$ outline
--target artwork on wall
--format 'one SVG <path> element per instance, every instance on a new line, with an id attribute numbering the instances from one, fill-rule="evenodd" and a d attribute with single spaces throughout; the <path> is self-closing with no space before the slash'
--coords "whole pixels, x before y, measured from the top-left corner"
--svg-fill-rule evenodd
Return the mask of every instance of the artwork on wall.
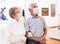
<path id="1" fill-rule="evenodd" d="M 48 16 L 49 14 L 49 8 L 42 8 L 42 16 Z"/>
<path id="2" fill-rule="evenodd" d="M 51 17 L 55 17 L 56 12 L 55 11 L 55 4 L 51 4 Z"/>
<path id="3" fill-rule="evenodd" d="M 4 8 L 0 8 L 0 20 L 7 20 L 6 16 L 5 16 L 4 12 L 6 8 L 5 6 Z"/>

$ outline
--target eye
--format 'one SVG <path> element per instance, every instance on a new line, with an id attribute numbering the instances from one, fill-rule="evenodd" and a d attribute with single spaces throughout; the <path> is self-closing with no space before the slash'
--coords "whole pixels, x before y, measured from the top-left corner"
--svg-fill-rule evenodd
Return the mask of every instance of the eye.
<path id="1" fill-rule="evenodd" d="M 39 6 L 35 6 L 32 8 L 37 8 Z"/>

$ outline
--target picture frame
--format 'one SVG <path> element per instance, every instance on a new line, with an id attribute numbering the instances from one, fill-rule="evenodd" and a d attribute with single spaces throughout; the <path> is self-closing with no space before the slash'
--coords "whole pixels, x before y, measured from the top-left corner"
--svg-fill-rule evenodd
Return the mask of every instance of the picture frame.
<path id="1" fill-rule="evenodd" d="M 55 8 L 55 4 L 51 4 L 51 17 L 55 17 L 56 13 Z"/>
<path id="2" fill-rule="evenodd" d="M 49 14 L 49 8 L 42 8 L 42 16 L 48 16 Z"/>

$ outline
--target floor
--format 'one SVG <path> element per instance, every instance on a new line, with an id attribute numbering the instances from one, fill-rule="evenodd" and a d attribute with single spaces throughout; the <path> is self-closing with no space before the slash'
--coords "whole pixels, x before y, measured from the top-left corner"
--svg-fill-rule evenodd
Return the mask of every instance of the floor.
<path id="1" fill-rule="evenodd" d="M 60 41 L 59 40 L 49 39 L 51 38 L 47 39 L 47 40 L 46 44 L 60 44 Z"/>
<path id="2" fill-rule="evenodd" d="M 60 44 L 60 40 L 56 40 L 56 39 L 49 38 L 49 29 L 48 32 L 46 39 L 47 38 L 46 44 Z"/>

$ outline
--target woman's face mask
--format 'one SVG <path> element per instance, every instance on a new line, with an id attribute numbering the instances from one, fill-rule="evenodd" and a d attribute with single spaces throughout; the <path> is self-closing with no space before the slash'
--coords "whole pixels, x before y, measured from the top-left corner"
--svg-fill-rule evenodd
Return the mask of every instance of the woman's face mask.
<path id="1" fill-rule="evenodd" d="M 38 8 L 34 8 L 33 11 L 33 12 L 36 16 L 39 12 L 39 9 Z"/>

